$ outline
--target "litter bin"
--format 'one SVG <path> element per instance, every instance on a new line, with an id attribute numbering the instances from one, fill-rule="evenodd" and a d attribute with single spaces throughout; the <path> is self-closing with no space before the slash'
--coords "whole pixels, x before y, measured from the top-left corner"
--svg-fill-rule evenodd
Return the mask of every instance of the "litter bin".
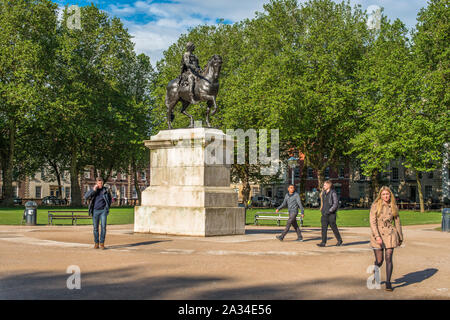
<path id="1" fill-rule="evenodd" d="M 449 232 L 450 232 L 450 208 L 443 208 L 442 211 L 442 231 Z"/>
<path id="2" fill-rule="evenodd" d="M 36 225 L 37 217 L 37 203 L 33 201 L 29 201 L 25 203 L 25 207 L 24 216 L 26 223 L 26 225 Z"/>

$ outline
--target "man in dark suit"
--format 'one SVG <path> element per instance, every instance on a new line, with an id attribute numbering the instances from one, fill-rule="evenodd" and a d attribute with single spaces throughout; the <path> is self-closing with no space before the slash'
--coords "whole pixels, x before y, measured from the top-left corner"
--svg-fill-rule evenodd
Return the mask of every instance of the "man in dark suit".
<path id="1" fill-rule="evenodd" d="M 327 240 L 327 234 L 328 226 L 330 226 L 337 240 L 337 246 L 341 246 L 343 242 L 336 224 L 336 215 L 339 203 L 336 191 L 332 187 L 332 182 L 329 180 L 325 181 L 323 186 L 323 190 L 320 197 L 321 199 L 321 208 L 320 208 L 322 216 L 321 218 L 322 232 L 322 240 L 320 244 L 316 244 L 320 247 L 325 247 Z"/>

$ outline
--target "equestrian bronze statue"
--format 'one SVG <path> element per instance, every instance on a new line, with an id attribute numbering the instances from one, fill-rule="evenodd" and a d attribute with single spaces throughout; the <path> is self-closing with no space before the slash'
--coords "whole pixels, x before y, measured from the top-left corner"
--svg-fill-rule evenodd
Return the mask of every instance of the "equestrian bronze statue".
<path id="1" fill-rule="evenodd" d="M 214 55 L 209 61 L 203 71 L 199 66 L 199 59 L 194 55 L 195 45 L 190 41 L 186 46 L 186 51 L 183 55 L 181 66 L 181 75 L 177 78 L 169 82 L 167 86 L 166 93 L 165 103 L 167 107 L 167 114 L 168 128 L 172 130 L 172 122 L 174 119 L 174 107 L 180 100 L 182 104 L 181 112 L 190 118 L 190 128 L 194 127 L 194 117 L 186 112 L 187 108 L 192 104 L 197 104 L 204 101 L 207 101 L 206 120 L 206 126 L 211 128 L 210 121 L 210 117 L 216 113 L 217 109 L 216 98 L 219 88 L 219 76 L 222 64 L 222 58 L 218 55 Z"/>

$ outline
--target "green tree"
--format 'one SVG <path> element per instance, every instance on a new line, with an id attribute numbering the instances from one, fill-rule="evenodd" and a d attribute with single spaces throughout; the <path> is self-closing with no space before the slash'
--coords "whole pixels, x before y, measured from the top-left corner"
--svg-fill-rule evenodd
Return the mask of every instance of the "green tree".
<path id="1" fill-rule="evenodd" d="M 356 85 L 355 76 L 358 63 L 367 49 L 366 43 L 369 34 L 365 22 L 365 16 L 359 7 L 352 8 L 348 2 L 336 3 L 326 0 L 313 0 L 298 6 L 295 1 L 272 1 L 264 7 L 268 12 L 268 17 L 272 38 L 269 43 L 278 43 L 278 48 L 273 48 L 276 60 L 272 64 L 280 70 L 274 80 L 278 85 L 269 102 L 279 110 L 278 125 L 281 129 L 282 140 L 292 142 L 305 156 L 305 164 L 317 171 L 320 189 L 324 178 L 325 168 L 334 166 L 345 160 L 345 154 L 349 147 L 349 140 L 355 132 L 357 124 L 351 116 L 357 106 L 357 97 L 354 89 Z"/>
<path id="2" fill-rule="evenodd" d="M 415 173 L 419 194 L 420 209 L 424 212 L 424 202 L 420 177 L 420 173 L 435 170 L 441 161 L 443 143 L 448 140 L 448 108 L 445 103 L 445 93 L 441 81 L 449 80 L 443 75 L 448 74 L 448 61 L 442 58 L 449 52 L 443 41 L 426 41 L 427 37 L 435 37 L 434 32 L 425 28 L 448 29 L 448 23 L 443 14 L 433 14 L 429 12 L 437 9 L 443 11 L 434 3 L 429 9 L 421 10 L 417 32 L 414 35 L 414 40 L 412 44 L 407 37 L 407 31 L 403 23 L 398 20 L 390 23 L 384 16 L 381 25 L 381 29 L 372 34 L 370 49 L 361 62 L 358 74 L 359 84 L 359 108 L 355 114 L 360 123 L 359 132 L 351 141 L 353 146 L 352 150 L 360 161 L 366 174 L 375 177 L 379 173 L 386 170 L 392 160 L 401 159 L 403 165 Z M 430 52 L 436 52 L 434 63 L 431 57 L 424 58 Z M 436 35 L 438 39 L 445 36 L 441 33 Z M 434 19 L 432 23 L 426 22 L 430 17 Z"/>
<path id="3" fill-rule="evenodd" d="M 56 5 L 49 0 L 40 0 L 36 1 L 26 0 L 8 1 L 0 0 L 0 129 L 2 133 L 0 139 L 0 153 L 1 167 L 3 171 L 3 205 L 11 205 L 13 200 L 12 183 L 14 179 L 14 167 L 20 175 L 30 174 L 37 167 L 35 161 L 26 154 L 31 150 L 24 147 L 31 145 L 27 141 L 30 137 L 28 128 L 42 108 L 42 97 L 48 89 L 47 76 L 46 71 L 53 53 L 56 24 Z"/>
<path id="4" fill-rule="evenodd" d="M 58 116 L 62 130 L 57 134 L 61 141 L 61 149 L 70 156 L 69 164 L 71 177 L 72 205 L 81 205 L 81 192 L 78 179 L 80 171 L 87 165 L 94 166 L 95 174 L 103 177 L 106 182 L 113 170 L 128 171 L 130 160 L 130 142 L 136 129 L 136 125 L 142 115 L 146 120 L 147 106 L 137 101 L 136 96 L 132 91 L 130 82 L 134 76 L 136 57 L 130 36 L 119 19 L 110 17 L 93 5 L 81 7 L 81 29 L 68 28 L 66 23 L 69 15 L 65 9 L 59 32 L 59 44 L 57 53 L 56 70 L 53 85 L 57 93 L 53 113 Z"/>

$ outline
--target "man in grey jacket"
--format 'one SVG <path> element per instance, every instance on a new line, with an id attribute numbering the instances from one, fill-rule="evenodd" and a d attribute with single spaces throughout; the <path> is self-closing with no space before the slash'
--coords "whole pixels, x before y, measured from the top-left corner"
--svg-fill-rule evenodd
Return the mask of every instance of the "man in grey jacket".
<path id="1" fill-rule="evenodd" d="M 298 210 L 300 209 L 302 218 L 304 217 L 304 211 L 299 194 L 295 190 L 294 185 L 289 185 L 288 189 L 289 193 L 285 197 L 283 202 L 276 210 L 277 213 L 282 208 L 287 205 L 289 214 L 289 217 L 287 221 L 285 230 L 283 231 L 281 235 L 275 237 L 282 242 L 288 232 L 291 226 L 292 225 L 297 233 L 298 237 L 296 241 L 302 242 L 303 238 L 300 229 L 296 220 L 298 214 Z"/>

